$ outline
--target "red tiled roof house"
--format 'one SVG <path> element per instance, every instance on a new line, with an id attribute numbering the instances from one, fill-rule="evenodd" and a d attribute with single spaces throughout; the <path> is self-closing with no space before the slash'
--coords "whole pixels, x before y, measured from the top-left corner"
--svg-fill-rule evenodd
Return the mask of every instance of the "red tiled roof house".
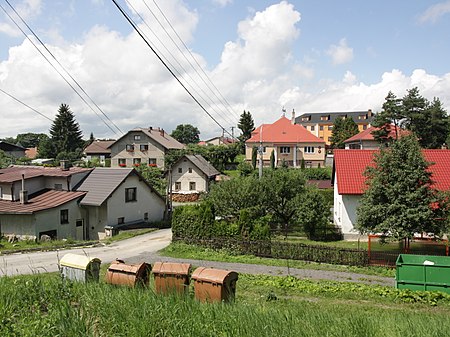
<path id="1" fill-rule="evenodd" d="M 263 150 L 263 164 L 266 166 L 270 165 L 270 157 L 273 150 L 274 153 L 276 166 L 281 165 L 283 161 L 293 167 L 300 167 L 303 158 L 307 167 L 323 167 L 325 162 L 325 141 L 317 137 L 308 131 L 301 125 L 295 124 L 290 120 L 283 116 L 272 124 L 263 124 L 252 132 L 252 137 L 246 141 L 246 160 L 251 161 L 253 148 L 261 145 Z"/>
<path id="2" fill-rule="evenodd" d="M 373 156 L 376 150 L 334 150 L 333 178 L 334 190 L 334 222 L 341 230 L 345 237 L 349 237 L 358 234 L 354 227 L 357 220 L 356 211 L 361 197 L 366 187 L 366 179 L 363 174 L 365 170 L 369 165 L 373 165 Z M 432 174 L 433 186 L 438 189 L 444 191 L 450 190 L 450 150 L 423 150 L 424 157 L 429 162 L 433 163 L 429 168 Z"/>

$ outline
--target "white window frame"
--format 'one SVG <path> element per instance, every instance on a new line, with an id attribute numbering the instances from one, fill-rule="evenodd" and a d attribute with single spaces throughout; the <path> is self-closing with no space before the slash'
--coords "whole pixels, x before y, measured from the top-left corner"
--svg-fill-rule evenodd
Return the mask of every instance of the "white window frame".
<path id="1" fill-rule="evenodd" d="M 305 146 L 304 149 L 304 153 L 307 154 L 313 154 L 315 153 L 315 149 L 314 146 Z"/>
<path id="2" fill-rule="evenodd" d="M 291 147 L 287 146 L 281 146 L 280 149 L 280 154 L 290 154 Z"/>

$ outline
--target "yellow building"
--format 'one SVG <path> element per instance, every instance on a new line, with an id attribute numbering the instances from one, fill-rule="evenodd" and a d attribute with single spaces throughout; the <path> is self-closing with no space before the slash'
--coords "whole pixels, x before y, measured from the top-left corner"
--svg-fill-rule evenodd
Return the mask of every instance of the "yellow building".
<path id="1" fill-rule="evenodd" d="M 295 124 L 301 125 L 303 126 L 314 135 L 325 141 L 327 145 L 330 145 L 330 139 L 332 135 L 333 126 L 335 121 L 338 117 L 344 118 L 352 118 L 358 126 L 359 132 L 366 130 L 371 125 L 374 115 L 370 109 L 367 111 L 341 112 L 305 113 L 295 118 Z"/>

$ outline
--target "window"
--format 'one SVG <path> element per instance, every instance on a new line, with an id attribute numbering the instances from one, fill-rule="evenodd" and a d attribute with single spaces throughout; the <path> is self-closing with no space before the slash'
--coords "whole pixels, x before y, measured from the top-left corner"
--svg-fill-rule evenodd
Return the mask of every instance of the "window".
<path id="1" fill-rule="evenodd" d="M 140 166 L 141 160 L 141 158 L 133 158 L 133 165 L 136 166 Z"/>
<path id="2" fill-rule="evenodd" d="M 323 115 L 322 117 L 321 115 L 321 120 L 329 120 L 330 119 L 330 115 Z"/>
<path id="3" fill-rule="evenodd" d="M 325 130 L 324 129 L 323 125 L 320 125 L 320 129 L 319 127 L 320 131 L 321 131 Z"/>
<path id="4" fill-rule="evenodd" d="M 61 191 L 62 189 L 62 184 L 55 184 L 54 187 L 55 190 Z"/>
<path id="5" fill-rule="evenodd" d="M 266 147 L 264 145 L 263 149 L 263 153 L 266 153 Z"/>
<path id="6" fill-rule="evenodd" d="M 77 219 L 76 222 L 76 227 L 82 227 L 83 225 L 83 219 Z"/>
<path id="7" fill-rule="evenodd" d="M 132 144 L 127 144 L 126 147 L 126 151 L 130 152 L 134 152 L 134 145 Z"/>
<path id="8" fill-rule="evenodd" d="M 134 140 L 137 141 L 135 140 L 140 140 L 141 139 L 141 135 L 134 135 Z"/>
<path id="9" fill-rule="evenodd" d="M 123 224 L 124 224 L 125 220 L 124 222 L 124 217 L 119 217 L 117 223 L 118 225 Z"/>
<path id="10" fill-rule="evenodd" d="M 366 130 L 367 129 L 367 125 L 363 125 L 363 130 Z"/>
<path id="11" fill-rule="evenodd" d="M 311 131 L 314 131 L 315 130 L 315 126 L 313 124 L 310 128 Z"/>
<path id="12" fill-rule="evenodd" d="M 359 144 L 349 144 L 349 149 L 361 149 L 361 145 Z"/>
<path id="13" fill-rule="evenodd" d="M 280 148 L 280 153 L 283 154 L 289 154 L 290 152 L 290 147 L 283 146 L 281 147 Z"/>
<path id="14" fill-rule="evenodd" d="M 126 188 L 125 191 L 125 202 L 130 202 L 137 201 L 137 196 L 136 194 L 137 188 L 135 187 L 131 188 Z"/>
<path id="15" fill-rule="evenodd" d="M 126 159 L 118 159 L 118 165 L 121 167 L 126 167 Z"/>
<path id="16" fill-rule="evenodd" d="M 329 125 L 328 128 L 328 130 L 332 130 L 333 129 L 333 125 Z"/>
<path id="17" fill-rule="evenodd" d="M 191 191 L 196 190 L 196 183 L 194 182 L 190 182 L 189 184 L 189 188 Z"/>
<path id="18" fill-rule="evenodd" d="M 140 146 L 140 150 L 141 152 L 145 152 L 148 151 L 149 146 L 147 145 L 149 144 L 141 144 Z"/>
<path id="19" fill-rule="evenodd" d="M 189 174 L 190 173 L 192 173 L 192 168 L 190 166 L 188 169 Z"/>
<path id="20" fill-rule="evenodd" d="M 181 182 L 175 182 L 175 191 L 177 191 L 181 190 Z"/>
<path id="21" fill-rule="evenodd" d="M 307 168 L 312 168 L 312 162 L 310 161 L 306 161 L 305 166 Z"/>
<path id="22" fill-rule="evenodd" d="M 144 220 L 147 221 L 148 221 L 149 218 L 148 213 L 149 212 L 145 212 L 144 215 Z"/>
<path id="23" fill-rule="evenodd" d="M 178 173 L 182 173 L 182 168 L 180 166 L 178 169 Z"/>
<path id="24" fill-rule="evenodd" d="M 60 211 L 60 223 L 63 224 L 68 224 L 69 222 L 69 211 L 68 209 L 64 209 Z"/>
<path id="25" fill-rule="evenodd" d="M 157 163 L 156 158 L 149 158 L 148 161 L 148 165 L 152 167 L 156 167 L 157 165 Z"/>
<path id="26" fill-rule="evenodd" d="M 314 153 L 314 147 L 312 146 L 305 146 L 304 149 L 304 153 L 310 154 Z"/>

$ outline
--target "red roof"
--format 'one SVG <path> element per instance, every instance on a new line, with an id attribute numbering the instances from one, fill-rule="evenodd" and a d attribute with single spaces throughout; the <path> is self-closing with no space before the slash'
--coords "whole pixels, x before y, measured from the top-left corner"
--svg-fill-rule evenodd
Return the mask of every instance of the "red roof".
<path id="1" fill-rule="evenodd" d="M 377 128 L 372 126 L 361 132 L 351 137 L 344 141 L 344 143 L 348 143 L 358 141 L 362 141 L 366 140 L 367 141 L 374 140 L 374 138 L 372 134 L 373 131 L 379 130 L 378 126 Z M 391 128 L 390 126 L 389 131 L 388 137 L 391 138 L 396 138 L 395 125 L 391 124 Z M 409 134 L 411 133 L 407 130 L 402 129 L 398 128 L 398 135 L 400 136 Z"/>
<path id="2" fill-rule="evenodd" d="M 40 211 L 49 209 L 60 206 L 68 202 L 83 196 L 87 193 L 85 192 L 78 192 L 49 190 L 47 191 L 36 196 L 37 197 L 30 198 L 26 204 L 22 204 L 18 201 L 12 201 L 0 200 L 0 214 L 31 214 Z"/>
<path id="3" fill-rule="evenodd" d="M 367 166 L 373 165 L 373 154 L 379 150 L 334 150 L 334 170 L 335 170 L 339 194 L 362 195 L 366 186 L 365 184 L 366 178 L 363 174 Z M 429 168 L 432 174 L 431 178 L 434 182 L 433 187 L 439 190 L 444 191 L 450 190 L 450 150 L 422 150 L 426 161 L 432 163 Z"/>
<path id="4" fill-rule="evenodd" d="M 272 124 L 263 124 L 252 132 L 252 137 L 246 141 L 252 143 L 266 142 L 267 143 L 279 143 L 283 144 L 294 143 L 325 143 L 324 140 L 317 137 L 300 125 L 291 123 L 289 119 L 284 116 Z"/>

